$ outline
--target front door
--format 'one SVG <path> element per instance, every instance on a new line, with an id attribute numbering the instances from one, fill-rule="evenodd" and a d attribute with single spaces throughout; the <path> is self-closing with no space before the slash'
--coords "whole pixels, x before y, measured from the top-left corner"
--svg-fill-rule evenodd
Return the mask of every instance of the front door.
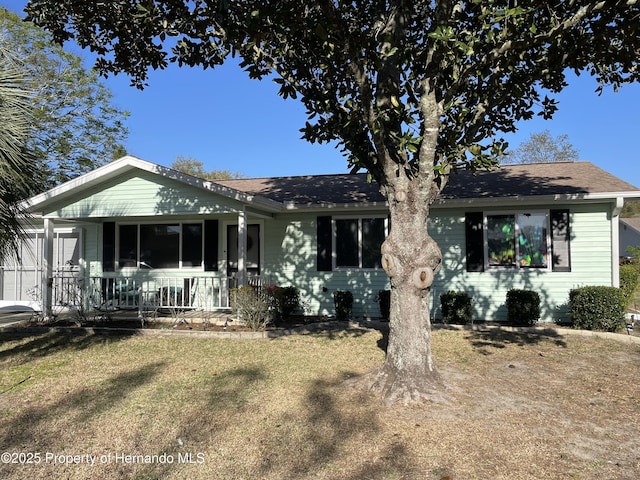
<path id="1" fill-rule="evenodd" d="M 260 224 L 248 224 L 247 229 L 247 239 L 245 268 L 249 276 L 255 276 L 260 275 L 260 267 L 261 261 L 260 254 L 261 250 L 260 239 Z M 234 276 L 238 271 L 238 224 L 229 224 L 227 228 L 227 276 Z"/>

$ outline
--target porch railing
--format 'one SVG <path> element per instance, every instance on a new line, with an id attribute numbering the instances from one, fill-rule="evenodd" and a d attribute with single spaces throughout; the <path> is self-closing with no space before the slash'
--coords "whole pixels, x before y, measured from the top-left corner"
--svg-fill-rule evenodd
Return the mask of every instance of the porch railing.
<path id="1" fill-rule="evenodd" d="M 198 276 L 182 277 L 166 277 L 158 276 L 142 278 L 135 276 L 126 276 L 92 277 L 87 292 L 90 305 L 96 308 L 103 309 L 168 308 L 179 308 L 198 309 L 208 311 L 219 309 L 225 309 L 229 307 L 228 293 L 229 287 L 229 279 L 225 277 Z"/>
<path id="2" fill-rule="evenodd" d="M 178 276 L 166 276 L 136 273 L 129 275 L 107 274 L 91 277 L 87 280 L 75 272 L 65 272 L 53 276 L 53 305 L 60 307 L 80 307 L 103 310 L 128 309 L 161 309 L 166 308 L 193 309 L 211 311 L 229 308 L 229 289 L 238 286 L 237 278 L 233 277 L 202 275 Z M 248 283 L 252 285 L 268 285 L 268 276 L 249 276 Z"/>

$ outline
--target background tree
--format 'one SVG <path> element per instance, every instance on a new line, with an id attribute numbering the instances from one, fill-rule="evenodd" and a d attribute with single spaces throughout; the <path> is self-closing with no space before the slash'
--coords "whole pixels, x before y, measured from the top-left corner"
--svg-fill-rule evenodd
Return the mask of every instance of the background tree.
<path id="1" fill-rule="evenodd" d="M 128 114 L 112 104 L 112 94 L 100 81 L 95 71 L 85 68 L 81 58 L 66 51 L 51 41 L 51 35 L 33 24 L 22 21 L 16 14 L 0 7 L 0 32 L 12 53 L 14 63 L 25 71 L 32 80 L 33 88 L 32 100 L 35 105 L 31 112 L 31 119 L 34 125 L 26 145 L 32 157 L 42 164 L 35 171 L 39 172 L 45 189 L 91 170 L 112 159 L 112 152 L 122 151 L 127 132 L 123 122 Z"/>
<path id="2" fill-rule="evenodd" d="M 620 215 L 623 218 L 628 218 L 633 217 L 640 216 L 640 200 L 628 199 L 625 203 L 621 212 Z"/>
<path id="3" fill-rule="evenodd" d="M 98 54 L 97 67 L 103 72 L 127 72 L 136 86 L 143 87 L 149 68 L 165 68 L 169 61 L 191 66 L 214 67 L 234 53 L 250 77 L 260 79 L 273 74 L 283 97 L 300 98 L 310 117 L 302 130 L 304 139 L 314 142 L 336 141 L 353 170 L 366 169 L 388 200 L 392 228 L 382 247 L 382 264 L 391 281 L 390 337 L 384 365 L 359 380 L 359 385 L 382 393 L 388 403 L 439 397 L 444 385 L 430 353 L 429 289 L 443 259 L 440 250 L 426 229 L 430 208 L 453 171 L 494 166 L 506 146 L 499 133 L 514 131 L 518 122 L 538 114 L 548 119 L 556 111 L 556 103 L 550 96 L 566 87 L 565 70 L 588 71 L 602 84 L 618 85 L 638 80 L 639 21 L 640 7 L 635 0 L 527 2 L 508 0 L 458 2 L 450 0 L 379 1 L 291 0 L 168 0 L 156 1 L 30 0 L 27 6 L 28 17 L 51 32 L 58 41 L 74 40 Z"/>
<path id="4" fill-rule="evenodd" d="M 554 138 L 548 130 L 537 133 L 532 133 L 529 139 L 521 143 L 516 149 L 500 158 L 500 164 L 526 164 L 556 162 L 571 162 L 579 160 L 579 156 L 578 152 L 569 141 L 568 134 L 560 135 Z"/>
<path id="5" fill-rule="evenodd" d="M 237 172 L 233 172 L 229 170 L 216 170 L 214 169 L 209 171 L 205 170 L 204 165 L 201 161 L 188 157 L 178 156 L 176 160 L 171 164 L 171 168 L 202 179 L 211 180 L 219 180 L 245 178 L 243 177 L 245 176 Z"/>
<path id="6" fill-rule="evenodd" d="M 11 255 L 18 255 L 20 239 L 24 233 L 24 220 L 27 216 L 20 202 L 33 193 L 37 184 L 33 174 L 35 170 L 33 161 L 25 148 L 32 126 L 30 114 L 32 92 L 27 78 L 25 78 L 20 67 L 12 61 L 12 52 L 7 44 L 6 39 L 0 31 L 0 262 Z"/>

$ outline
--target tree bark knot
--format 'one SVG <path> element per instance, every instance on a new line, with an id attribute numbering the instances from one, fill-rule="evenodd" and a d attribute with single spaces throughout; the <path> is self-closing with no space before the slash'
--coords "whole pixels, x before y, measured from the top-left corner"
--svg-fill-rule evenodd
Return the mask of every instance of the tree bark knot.
<path id="1" fill-rule="evenodd" d="M 441 266 L 441 254 L 439 249 L 433 240 L 429 237 L 417 247 L 414 245 L 407 245 L 403 244 L 404 249 L 396 245 L 394 241 L 389 238 L 383 242 L 381 250 L 382 256 L 382 267 L 389 277 L 397 283 L 408 283 L 418 290 L 424 290 L 430 288 L 434 280 L 435 275 L 439 270 Z"/>

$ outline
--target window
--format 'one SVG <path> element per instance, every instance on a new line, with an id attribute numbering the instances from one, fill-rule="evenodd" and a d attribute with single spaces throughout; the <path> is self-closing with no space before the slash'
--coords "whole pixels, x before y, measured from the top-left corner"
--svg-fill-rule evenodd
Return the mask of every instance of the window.
<path id="1" fill-rule="evenodd" d="M 381 245 L 386 237 L 387 227 L 387 219 L 383 217 L 373 217 L 369 218 L 338 218 L 334 219 L 335 261 L 335 266 L 341 268 L 381 268 Z"/>
<path id="2" fill-rule="evenodd" d="M 182 267 L 198 267 L 202 265 L 203 257 L 203 226 L 199 223 L 194 224 L 182 224 Z"/>
<path id="3" fill-rule="evenodd" d="M 486 264 L 489 268 L 496 267 L 531 268 L 547 269 L 549 265 L 549 222 L 547 213 L 532 213 L 486 215 Z"/>
<path id="4" fill-rule="evenodd" d="M 203 228 L 201 223 L 188 223 L 182 224 L 175 223 L 171 224 L 137 224 L 119 225 L 118 243 L 119 247 L 118 264 L 120 268 L 128 267 L 167 268 L 192 267 L 202 267 L 203 253 Z"/>
<path id="5" fill-rule="evenodd" d="M 546 212 L 523 212 L 504 214 L 486 214 L 481 211 L 465 212 L 465 229 L 466 271 L 471 272 L 480 272 L 501 267 L 507 267 L 519 269 L 545 269 L 557 272 L 571 272 L 571 212 L 567 209 L 556 209 Z"/>
<path id="6" fill-rule="evenodd" d="M 140 225 L 140 246 L 139 255 L 140 261 L 152 268 L 175 268 L 179 267 L 180 226 L 177 224 L 157 224 L 153 225 Z"/>

